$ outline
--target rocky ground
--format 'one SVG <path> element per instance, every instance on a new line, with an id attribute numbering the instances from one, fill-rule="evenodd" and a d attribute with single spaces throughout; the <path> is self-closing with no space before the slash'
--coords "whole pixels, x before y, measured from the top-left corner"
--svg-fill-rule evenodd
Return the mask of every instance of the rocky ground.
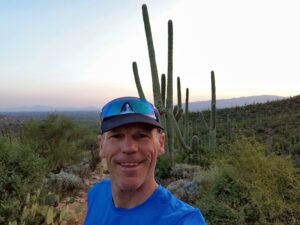
<path id="1" fill-rule="evenodd" d="M 85 217 L 87 209 L 87 195 L 89 188 L 90 188 L 96 183 L 102 180 L 103 179 L 108 177 L 108 172 L 104 161 L 102 161 L 96 171 L 91 174 L 89 175 L 91 176 L 86 177 L 84 181 L 85 183 L 85 188 L 84 188 L 77 193 L 74 197 L 74 201 L 72 204 L 68 204 L 71 219 L 67 222 L 63 224 L 65 225 L 82 225 L 84 222 Z M 62 204 L 64 204 L 63 201 Z"/>

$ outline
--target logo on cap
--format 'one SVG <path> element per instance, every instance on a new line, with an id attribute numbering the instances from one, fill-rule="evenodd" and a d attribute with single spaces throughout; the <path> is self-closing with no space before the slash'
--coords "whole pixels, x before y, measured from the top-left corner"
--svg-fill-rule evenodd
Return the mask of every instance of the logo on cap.
<path id="1" fill-rule="evenodd" d="M 134 113 L 134 110 L 133 112 L 132 108 L 128 102 L 127 102 L 125 103 L 124 103 L 121 109 L 121 113 L 119 114 L 123 114 Z"/>

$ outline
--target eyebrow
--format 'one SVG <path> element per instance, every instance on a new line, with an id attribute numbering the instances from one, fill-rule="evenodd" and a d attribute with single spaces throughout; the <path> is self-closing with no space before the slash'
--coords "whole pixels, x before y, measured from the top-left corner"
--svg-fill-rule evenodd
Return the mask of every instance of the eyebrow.
<path id="1" fill-rule="evenodd" d="M 151 126 L 144 124 L 146 125 L 143 125 L 136 129 L 138 130 L 136 131 L 149 132 L 149 133 L 154 129 L 156 128 Z M 122 128 L 118 128 L 118 127 L 114 129 L 109 131 L 111 133 L 117 133 L 122 131 Z"/>

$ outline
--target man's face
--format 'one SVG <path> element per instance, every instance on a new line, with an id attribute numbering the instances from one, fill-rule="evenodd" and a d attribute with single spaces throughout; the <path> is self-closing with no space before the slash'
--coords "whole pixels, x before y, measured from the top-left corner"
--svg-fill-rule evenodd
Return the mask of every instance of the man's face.
<path id="1" fill-rule="evenodd" d="M 132 190 L 136 190 L 140 188 L 151 187 L 156 184 L 154 177 L 157 156 L 164 153 L 164 147 L 165 135 L 159 133 L 157 129 L 141 123 L 137 123 L 119 127 L 107 132 L 104 136 L 100 136 L 98 137 L 100 149 L 100 157 L 106 159 L 109 172 L 113 188 L 124 191 Z"/>

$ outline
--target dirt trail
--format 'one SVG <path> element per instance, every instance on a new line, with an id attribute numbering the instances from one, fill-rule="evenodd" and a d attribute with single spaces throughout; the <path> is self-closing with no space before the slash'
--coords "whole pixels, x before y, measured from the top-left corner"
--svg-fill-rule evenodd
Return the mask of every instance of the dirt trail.
<path id="1" fill-rule="evenodd" d="M 69 204 L 69 210 L 72 215 L 73 213 L 74 220 L 64 225 L 82 225 L 84 222 L 85 217 L 87 209 L 87 196 L 89 188 L 93 186 L 96 183 L 102 180 L 103 179 L 108 177 L 108 173 L 104 162 L 101 162 L 99 166 L 100 168 L 95 171 L 97 172 L 93 172 L 89 177 L 85 178 L 85 181 L 86 187 L 78 192 L 75 197 L 74 196 L 75 200 L 72 204 Z"/>

